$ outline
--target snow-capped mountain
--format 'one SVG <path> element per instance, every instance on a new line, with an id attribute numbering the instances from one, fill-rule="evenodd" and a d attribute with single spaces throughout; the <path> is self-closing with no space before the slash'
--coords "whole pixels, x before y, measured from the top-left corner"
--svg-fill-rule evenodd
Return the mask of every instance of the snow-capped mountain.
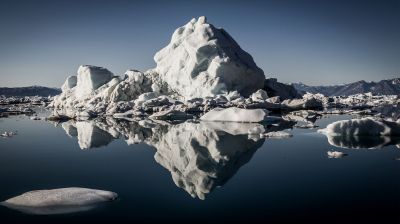
<path id="1" fill-rule="evenodd" d="M 61 90 L 57 88 L 52 88 L 40 86 L 31 86 L 27 87 L 0 87 L 0 95 L 9 96 L 44 96 L 44 97 L 57 95 L 61 93 Z"/>
<path id="2" fill-rule="evenodd" d="M 323 94 L 327 96 L 345 96 L 357 94 L 370 92 L 376 95 L 400 95 L 400 78 L 396 78 L 394 79 L 382 80 L 378 82 L 367 82 L 363 80 L 356 82 L 341 85 L 323 86 L 309 86 L 302 83 L 292 83 L 299 93 L 303 94 L 306 92 L 315 93 L 319 93 Z"/>

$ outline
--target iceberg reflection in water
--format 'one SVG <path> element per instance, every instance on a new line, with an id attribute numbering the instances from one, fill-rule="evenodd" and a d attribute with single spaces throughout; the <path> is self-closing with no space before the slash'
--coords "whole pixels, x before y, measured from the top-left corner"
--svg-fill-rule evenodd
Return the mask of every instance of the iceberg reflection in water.
<path id="1" fill-rule="evenodd" d="M 336 147 L 351 149 L 378 149 L 386 146 L 393 145 L 399 145 L 400 143 L 400 137 L 390 136 L 342 136 L 326 135 L 328 140 L 329 144 Z"/>
<path id="2" fill-rule="evenodd" d="M 118 138 L 124 138 L 127 144 L 145 143 L 156 148 L 154 157 L 157 162 L 171 172 L 172 178 L 175 184 L 186 191 L 193 197 L 202 199 L 216 187 L 224 184 L 236 173 L 238 169 L 249 161 L 257 149 L 263 145 L 264 139 L 257 136 L 249 136 L 247 130 L 258 127 L 270 131 L 277 131 L 291 128 L 293 124 L 289 122 L 271 125 L 263 125 L 256 123 L 214 122 L 202 122 L 188 121 L 181 123 L 171 123 L 148 120 L 144 120 L 137 122 L 129 122 L 112 119 L 107 119 L 100 121 L 70 121 L 60 124 L 69 136 L 77 137 L 80 148 L 85 149 L 94 148 L 106 145 Z"/>

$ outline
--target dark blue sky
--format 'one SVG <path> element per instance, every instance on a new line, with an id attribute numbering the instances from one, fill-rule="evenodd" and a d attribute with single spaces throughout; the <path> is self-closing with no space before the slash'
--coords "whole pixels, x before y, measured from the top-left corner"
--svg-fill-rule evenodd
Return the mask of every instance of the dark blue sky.
<path id="1" fill-rule="evenodd" d="M 142 1 L 60 1 L 39 1 L 0 0 L 0 86 L 20 86 L 33 85 L 60 86 L 68 75 L 75 74 L 79 64 L 90 64 L 106 67 L 117 75 L 121 75 L 128 69 L 146 70 L 155 66 L 153 59 L 154 54 L 168 43 L 173 32 L 177 27 L 186 24 L 191 18 L 206 15 L 209 22 L 218 27 L 224 27 L 243 48 L 252 55 L 258 66 L 263 69 L 267 77 L 275 77 L 284 82 L 303 82 L 307 84 L 335 84 L 356 81 L 362 79 L 369 81 L 391 78 L 400 76 L 400 1 L 306 1 L 298 0 L 288 1 L 282 0 L 278 1 L 154 1 L 150 0 Z"/>

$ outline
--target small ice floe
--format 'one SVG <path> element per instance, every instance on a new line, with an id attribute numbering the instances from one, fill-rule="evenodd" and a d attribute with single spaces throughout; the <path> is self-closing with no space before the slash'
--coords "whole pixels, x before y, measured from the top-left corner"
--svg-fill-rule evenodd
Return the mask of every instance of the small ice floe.
<path id="1" fill-rule="evenodd" d="M 306 123 L 308 124 L 296 125 L 294 127 L 302 129 L 310 129 L 317 128 L 318 126 L 312 123 Z"/>
<path id="2" fill-rule="evenodd" d="M 269 132 L 261 134 L 260 133 L 260 137 L 268 138 L 281 139 L 288 138 L 292 137 L 292 134 L 282 131 L 275 131 L 273 132 Z"/>
<path id="3" fill-rule="evenodd" d="M 0 134 L 1 137 L 8 138 L 13 137 L 14 135 L 18 135 L 17 134 L 16 130 L 15 132 L 10 131 L 10 132 L 5 131 L 4 133 Z"/>
<path id="4" fill-rule="evenodd" d="M 29 118 L 32 120 L 41 120 L 41 118 L 37 116 L 33 116 Z"/>
<path id="5" fill-rule="evenodd" d="M 294 110 L 311 109 L 322 108 L 323 106 L 322 101 L 313 97 L 309 97 L 311 98 L 295 99 L 288 99 L 283 101 L 282 104 L 282 108 L 289 110 Z"/>
<path id="6" fill-rule="evenodd" d="M 162 111 L 154 113 L 150 116 L 149 117 L 150 119 L 159 120 L 183 120 L 192 119 L 193 117 L 193 115 L 188 114 L 184 112 L 175 110 L 164 110 L 166 111 Z"/>
<path id="7" fill-rule="evenodd" d="M 336 151 L 329 151 L 327 152 L 328 158 L 344 158 L 342 157 L 347 156 L 347 154 L 342 152 Z"/>
<path id="8" fill-rule="evenodd" d="M 114 200 L 119 196 L 116 193 L 108 191 L 75 187 L 71 187 L 69 188 L 63 188 L 47 190 L 40 190 L 30 191 L 2 202 L 0 204 L 7 207 L 18 210 L 25 213 L 32 214 L 42 215 L 63 214 L 89 210 L 95 207 L 96 204 Z"/>

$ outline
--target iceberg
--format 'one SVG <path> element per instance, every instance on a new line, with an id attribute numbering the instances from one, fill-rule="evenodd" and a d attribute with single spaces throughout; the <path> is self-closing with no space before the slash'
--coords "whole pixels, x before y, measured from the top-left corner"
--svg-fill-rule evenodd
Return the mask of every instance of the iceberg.
<path id="1" fill-rule="evenodd" d="M 58 119 L 63 114 L 72 119 L 86 120 L 98 117 L 113 116 L 117 118 L 137 120 L 158 113 L 151 117 L 156 120 L 167 120 L 195 118 L 202 113 L 207 113 L 203 119 L 211 120 L 211 114 L 216 115 L 218 108 L 226 108 L 225 115 L 235 117 L 217 118 L 222 121 L 255 122 L 268 121 L 277 118 L 263 117 L 263 113 L 267 110 L 280 112 L 282 110 L 295 110 L 322 107 L 322 103 L 318 96 L 308 96 L 298 100 L 299 95 L 293 86 L 280 83 L 275 79 L 265 79 L 264 72 L 256 64 L 251 55 L 244 51 L 224 29 L 218 28 L 207 22 L 206 18 L 202 16 L 197 19 L 193 19 L 183 26 L 176 29 L 171 38 L 170 43 L 155 54 L 156 67 L 143 72 L 132 69 L 127 70 L 123 76 L 116 76 L 110 71 L 105 68 L 91 65 L 81 65 L 78 69 L 77 74 L 68 77 L 62 87 L 62 93 L 54 97 L 50 106 L 56 111 L 54 119 Z M 242 115 L 233 113 L 241 111 Z"/>
<path id="2" fill-rule="evenodd" d="M 382 147 L 390 145 L 397 145 L 400 141 L 400 123 L 395 122 L 382 119 L 372 118 L 368 117 L 368 118 L 345 120 L 334 122 L 330 124 L 324 129 L 317 130 L 320 133 L 325 134 L 328 140 L 329 144 L 340 148 L 357 149 L 363 148 L 370 149 L 382 148 Z"/>

